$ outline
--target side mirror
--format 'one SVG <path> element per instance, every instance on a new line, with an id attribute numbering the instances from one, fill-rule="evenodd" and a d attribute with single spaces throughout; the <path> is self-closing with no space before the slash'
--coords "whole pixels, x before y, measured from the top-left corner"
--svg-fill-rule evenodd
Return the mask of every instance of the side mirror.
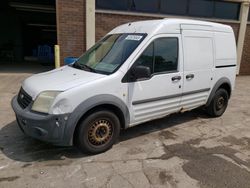
<path id="1" fill-rule="evenodd" d="M 71 64 L 72 63 L 73 63 L 79 59 L 76 57 L 66 57 L 64 60 L 64 64 L 67 65 Z"/>
<path id="2" fill-rule="evenodd" d="M 151 77 L 151 72 L 149 67 L 143 66 L 136 66 L 132 68 L 131 71 L 131 79 L 129 80 L 133 81 L 147 79 Z"/>

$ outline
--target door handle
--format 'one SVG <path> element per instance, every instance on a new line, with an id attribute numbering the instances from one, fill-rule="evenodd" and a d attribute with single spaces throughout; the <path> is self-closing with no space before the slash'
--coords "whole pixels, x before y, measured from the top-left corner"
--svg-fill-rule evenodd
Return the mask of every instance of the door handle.
<path id="1" fill-rule="evenodd" d="M 189 80 L 193 79 L 194 78 L 194 74 L 188 74 L 187 76 L 186 74 L 186 79 Z"/>
<path id="2" fill-rule="evenodd" d="M 173 78 L 172 76 L 172 81 L 177 81 L 181 80 L 181 76 L 174 76 Z"/>

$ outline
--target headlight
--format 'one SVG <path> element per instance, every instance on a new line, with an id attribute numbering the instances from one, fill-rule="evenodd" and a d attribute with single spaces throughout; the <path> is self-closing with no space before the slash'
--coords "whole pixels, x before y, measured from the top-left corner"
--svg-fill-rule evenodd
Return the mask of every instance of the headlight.
<path id="1" fill-rule="evenodd" d="M 43 93 L 42 91 L 36 99 L 32 107 L 32 110 L 35 111 L 44 113 L 48 113 L 51 106 L 55 98 L 60 92 L 58 91 L 44 91 Z"/>

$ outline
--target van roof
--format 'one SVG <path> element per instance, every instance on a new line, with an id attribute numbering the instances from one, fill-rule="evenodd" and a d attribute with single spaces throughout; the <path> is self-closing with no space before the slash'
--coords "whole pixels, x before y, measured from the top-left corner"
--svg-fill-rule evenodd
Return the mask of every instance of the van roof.
<path id="1" fill-rule="evenodd" d="M 109 34 L 120 33 L 144 33 L 151 34 L 172 33 L 180 33 L 182 28 L 183 29 L 201 30 L 212 31 L 223 32 L 232 33 L 233 31 L 231 27 L 227 25 L 212 22 L 195 20 L 188 19 L 184 19 L 164 18 L 166 19 L 153 20 L 141 21 L 128 23 L 123 25 L 119 26 L 110 32 Z"/>

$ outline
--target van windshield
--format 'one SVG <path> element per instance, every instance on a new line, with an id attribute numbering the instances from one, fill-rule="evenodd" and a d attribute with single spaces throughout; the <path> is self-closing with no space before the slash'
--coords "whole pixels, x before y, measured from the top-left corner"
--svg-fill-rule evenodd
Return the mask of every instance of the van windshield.
<path id="1" fill-rule="evenodd" d="M 113 34 L 105 37 L 91 48 L 78 59 L 72 66 L 75 68 L 81 69 L 87 71 L 94 72 L 102 74 L 107 74 L 107 75 L 111 74 L 117 70 L 127 59 L 143 40 L 147 34 Z"/>

